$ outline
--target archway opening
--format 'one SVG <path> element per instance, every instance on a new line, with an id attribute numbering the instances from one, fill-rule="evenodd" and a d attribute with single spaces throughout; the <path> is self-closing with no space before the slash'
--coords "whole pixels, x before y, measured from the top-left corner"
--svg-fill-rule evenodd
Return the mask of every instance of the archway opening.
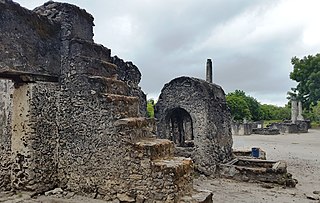
<path id="1" fill-rule="evenodd" d="M 193 124 L 192 119 L 189 113 L 185 110 L 181 108 L 175 108 L 169 113 L 168 118 L 168 123 L 170 138 L 178 147 L 192 147 L 194 146 L 193 142 L 194 138 L 193 131 Z"/>

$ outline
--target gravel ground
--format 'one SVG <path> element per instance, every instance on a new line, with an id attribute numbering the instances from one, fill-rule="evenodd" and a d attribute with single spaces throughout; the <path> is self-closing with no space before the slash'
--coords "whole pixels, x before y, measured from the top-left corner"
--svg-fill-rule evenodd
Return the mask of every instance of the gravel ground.
<path id="1" fill-rule="evenodd" d="M 212 190 L 214 194 L 214 202 L 246 202 L 250 203 L 267 202 L 296 202 L 301 203 L 310 202 L 314 202 L 318 203 L 320 198 L 320 130 L 310 129 L 309 133 L 297 134 L 265 135 L 234 136 L 234 149 L 251 149 L 251 147 L 259 147 L 266 151 L 267 155 L 267 159 L 274 160 L 283 160 L 287 161 L 288 167 L 288 172 L 292 174 L 294 178 L 298 180 L 298 183 L 295 188 L 285 188 L 276 185 L 272 185 L 272 188 L 267 189 L 265 184 L 242 182 L 238 182 L 233 180 L 221 179 L 207 179 L 202 177 L 195 181 L 195 185 L 200 188 Z"/>

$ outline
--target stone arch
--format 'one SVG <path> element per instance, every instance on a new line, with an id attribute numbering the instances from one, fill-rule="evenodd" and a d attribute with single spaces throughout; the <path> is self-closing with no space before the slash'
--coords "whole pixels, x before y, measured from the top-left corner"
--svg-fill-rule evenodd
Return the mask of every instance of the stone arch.
<path id="1" fill-rule="evenodd" d="M 179 107 L 171 109 L 167 114 L 166 117 L 167 128 L 169 137 L 177 146 L 182 147 L 192 147 L 194 138 L 193 121 L 191 115 L 184 109 Z"/>

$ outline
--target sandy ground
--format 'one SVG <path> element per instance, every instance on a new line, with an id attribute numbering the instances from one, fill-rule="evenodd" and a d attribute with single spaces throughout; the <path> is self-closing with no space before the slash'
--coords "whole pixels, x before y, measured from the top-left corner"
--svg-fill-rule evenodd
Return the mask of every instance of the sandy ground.
<path id="1" fill-rule="evenodd" d="M 298 180 L 298 183 L 295 188 L 285 188 L 275 185 L 270 189 L 264 188 L 265 184 L 241 182 L 237 182 L 233 180 L 219 179 L 212 180 L 204 178 L 199 178 L 195 183 L 199 187 L 213 191 L 214 195 L 214 202 L 222 203 L 227 202 L 246 202 L 250 203 L 267 202 L 279 202 L 283 203 L 288 202 L 296 202 L 300 203 L 311 202 L 320 202 L 319 200 L 312 200 L 312 198 L 316 199 L 320 199 L 320 194 L 313 194 L 316 193 L 320 193 L 320 130 L 316 130 L 310 129 L 309 133 L 299 134 L 264 135 L 234 136 L 234 149 L 251 149 L 251 147 L 259 147 L 266 151 L 267 155 L 267 159 L 276 160 L 286 160 L 288 165 L 288 172 L 292 174 L 294 178 Z"/>

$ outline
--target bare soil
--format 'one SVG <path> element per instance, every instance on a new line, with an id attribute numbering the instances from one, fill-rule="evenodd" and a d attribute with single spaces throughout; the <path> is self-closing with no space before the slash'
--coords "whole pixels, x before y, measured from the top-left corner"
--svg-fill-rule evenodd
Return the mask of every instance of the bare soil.
<path id="1" fill-rule="evenodd" d="M 233 137 L 234 145 L 234 149 L 251 149 L 251 147 L 259 147 L 267 152 L 267 159 L 274 160 L 285 160 L 288 165 L 288 172 L 292 174 L 294 178 L 298 180 L 298 183 L 295 188 L 286 188 L 282 186 L 259 183 L 241 182 L 225 179 L 210 179 L 202 177 L 195 181 L 195 185 L 199 188 L 211 190 L 214 194 L 214 202 L 220 203 L 229 202 L 244 202 L 248 203 L 271 202 L 292 203 L 290 202 L 305 203 L 314 202 L 318 203 L 320 198 L 320 130 L 310 129 L 309 133 L 297 134 L 263 135 L 235 136 Z"/>

